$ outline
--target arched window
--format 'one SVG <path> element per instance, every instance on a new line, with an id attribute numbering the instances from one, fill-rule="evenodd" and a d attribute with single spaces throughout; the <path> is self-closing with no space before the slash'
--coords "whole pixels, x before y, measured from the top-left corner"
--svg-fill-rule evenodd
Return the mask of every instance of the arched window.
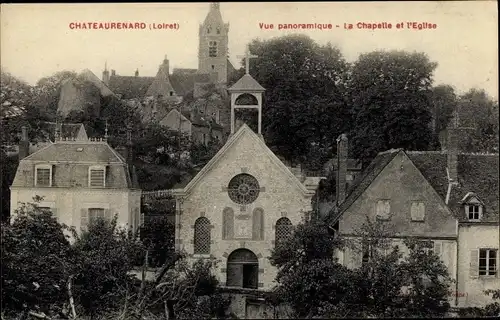
<path id="1" fill-rule="evenodd" d="M 253 211 L 253 225 L 252 223 L 253 229 L 253 237 L 252 235 L 253 240 L 263 240 L 264 238 L 264 223 L 263 210 L 259 208 L 258 208 Z"/>
<path id="2" fill-rule="evenodd" d="M 292 228 L 293 228 L 292 224 L 288 218 L 284 217 L 282 217 L 276 222 L 275 231 L 275 246 L 278 247 L 282 245 L 292 234 Z"/>
<path id="3" fill-rule="evenodd" d="M 211 228 L 210 221 L 205 217 L 201 217 L 196 220 L 194 227 L 194 254 L 210 254 L 211 234 Z"/>
<path id="4" fill-rule="evenodd" d="M 225 208 L 223 212 L 223 236 L 222 234 L 223 239 L 232 239 L 234 236 L 234 211 L 230 208 Z"/>

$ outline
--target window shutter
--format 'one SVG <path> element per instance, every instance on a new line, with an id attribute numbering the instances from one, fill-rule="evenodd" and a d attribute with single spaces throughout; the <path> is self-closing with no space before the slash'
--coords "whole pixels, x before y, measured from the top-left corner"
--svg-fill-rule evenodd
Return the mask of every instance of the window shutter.
<path id="1" fill-rule="evenodd" d="M 441 261 L 442 259 L 442 242 L 439 242 L 435 241 L 434 243 L 434 247 L 433 249 L 436 255 L 438 256 Z"/>
<path id="2" fill-rule="evenodd" d="M 112 213 L 110 209 L 105 209 L 104 212 L 105 219 L 109 220 L 110 222 L 113 218 L 113 217 Z"/>
<path id="3" fill-rule="evenodd" d="M 50 185 L 51 187 L 55 185 L 54 182 L 55 174 L 55 170 L 56 166 L 55 165 L 51 165 L 51 170 L 50 175 L 51 173 L 50 180 Z"/>
<path id="4" fill-rule="evenodd" d="M 51 212 L 52 212 L 54 218 L 59 222 L 60 222 L 59 218 L 57 214 L 57 208 L 51 208 Z"/>
<path id="5" fill-rule="evenodd" d="M 87 226 L 88 222 L 88 209 L 84 208 L 82 209 L 81 210 L 81 228 L 83 228 Z"/>
<path id="6" fill-rule="evenodd" d="M 472 278 L 478 278 L 479 274 L 479 250 L 477 249 L 474 249 L 470 250 L 470 267 L 469 271 L 471 279 Z"/>

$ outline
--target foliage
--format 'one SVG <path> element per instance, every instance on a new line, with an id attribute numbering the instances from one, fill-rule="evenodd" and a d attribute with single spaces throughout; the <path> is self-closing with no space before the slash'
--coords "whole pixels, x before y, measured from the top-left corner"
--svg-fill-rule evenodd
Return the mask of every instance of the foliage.
<path id="1" fill-rule="evenodd" d="M 169 255 L 170 257 L 175 249 L 175 241 L 174 237 L 175 233 L 175 226 L 168 220 L 167 216 L 171 215 L 174 213 L 162 212 L 161 216 L 157 215 L 153 216 L 149 219 L 145 219 L 145 223 L 141 229 L 141 241 L 145 249 L 149 251 L 148 256 L 148 265 L 151 267 L 159 267 L 165 264 Z M 145 258 L 141 256 L 141 263 Z M 144 212 L 145 215 L 148 215 L 148 212 Z M 162 206 L 166 207 L 164 202 Z"/>
<path id="2" fill-rule="evenodd" d="M 466 136 L 464 148 L 465 152 L 499 152 L 499 107 L 498 102 L 489 97 L 484 90 L 472 89 L 459 97 L 458 122 L 459 127 L 471 128 L 465 134 Z"/>
<path id="3" fill-rule="evenodd" d="M 322 147 L 330 145 L 334 138 L 345 129 L 348 112 L 345 102 L 345 86 L 348 64 L 342 56 L 339 49 L 334 47 L 329 44 L 324 46 L 319 45 L 310 38 L 302 35 L 291 35 L 268 40 L 254 40 L 250 45 L 250 52 L 260 57 L 250 62 L 250 73 L 266 90 L 263 113 L 263 133 L 267 142 L 276 153 L 290 161 L 302 161 L 312 143 L 316 143 Z"/>
<path id="4" fill-rule="evenodd" d="M 431 94 L 432 74 L 438 64 L 430 61 L 424 53 L 410 53 L 398 51 L 376 51 L 371 53 L 362 54 L 353 65 L 349 84 L 350 100 L 355 116 L 351 129 L 352 150 L 355 157 L 366 163 L 375 157 L 377 153 L 393 148 L 402 148 L 410 150 L 427 150 L 433 138 L 431 127 Z"/>
<path id="5" fill-rule="evenodd" d="M 74 276 L 74 290 L 75 300 L 82 308 L 83 313 L 94 316 L 119 307 L 128 287 L 132 285 L 133 278 L 127 273 L 132 269 L 135 258 L 142 248 L 138 242 L 135 235 L 117 226 L 116 216 L 111 222 L 100 218 L 91 220 L 87 229 L 78 234 L 73 234 L 76 240 L 73 246 L 78 258 L 76 264 L 78 268 Z"/>
<path id="6" fill-rule="evenodd" d="M 291 305 L 298 317 L 316 316 L 326 304 L 337 304 L 353 290 L 347 280 L 351 278 L 351 272 L 333 260 L 333 250 L 341 245 L 335 237 L 328 232 L 327 227 L 322 221 L 314 219 L 299 224 L 291 237 L 283 245 L 271 250 L 270 263 L 278 268 L 278 274 L 276 278 L 278 285 L 274 292 L 279 299 Z"/>
<path id="7" fill-rule="evenodd" d="M 38 204 L 42 199 L 36 196 L 34 203 L 22 204 L 16 211 L 16 217 L 11 224 L 2 225 L 2 304 L 5 310 L 18 313 L 33 310 L 41 311 L 47 313 L 59 310 L 62 304 L 67 301 L 66 288 L 68 278 L 72 271 L 73 265 L 72 260 L 74 256 L 71 249 L 70 244 L 63 232 L 63 228 L 57 221 L 50 211 L 39 209 Z"/>
<path id="8" fill-rule="evenodd" d="M 0 198 L 1 196 L 1 221 L 7 221 L 10 215 L 10 198 L 11 200 L 10 191 L 10 186 L 12 183 L 15 176 L 18 164 L 18 156 L 10 156 L 5 153 L 4 150 L 0 150 L 0 164 L 1 193 Z"/>

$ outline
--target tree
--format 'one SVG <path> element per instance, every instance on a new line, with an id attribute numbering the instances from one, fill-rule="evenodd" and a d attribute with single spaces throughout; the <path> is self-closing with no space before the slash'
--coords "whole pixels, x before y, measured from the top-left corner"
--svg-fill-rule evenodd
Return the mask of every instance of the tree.
<path id="1" fill-rule="evenodd" d="M 363 316 L 378 317 L 406 317 L 410 316 L 427 317 L 444 316 L 450 307 L 448 300 L 449 287 L 452 281 L 446 267 L 440 259 L 433 251 L 431 242 L 413 239 L 404 239 L 404 247 L 397 246 L 392 238 L 396 226 L 380 220 L 373 221 L 367 217 L 365 223 L 355 232 L 356 236 L 350 244 L 358 254 L 363 256 L 363 263 L 357 270 L 357 276 L 352 278 L 357 282 L 356 288 L 360 288 L 357 302 L 357 308 Z"/>
<path id="2" fill-rule="evenodd" d="M 499 107 L 498 102 L 494 100 L 483 90 L 476 89 L 472 89 L 459 97 L 458 122 L 459 127 L 469 128 L 465 135 L 464 152 L 498 152 L 499 148 Z"/>
<path id="3" fill-rule="evenodd" d="M 250 63 L 250 74 L 266 89 L 263 113 L 263 132 L 267 142 L 275 152 L 289 161 L 300 162 L 307 155 L 311 144 L 316 143 L 322 147 L 330 145 L 335 137 L 345 129 L 347 109 L 345 98 L 345 85 L 348 66 L 339 49 L 330 45 L 320 46 L 307 36 L 299 35 L 291 35 L 268 40 L 253 40 L 249 46 L 251 53 L 260 57 Z"/>
<path id="4" fill-rule="evenodd" d="M 67 283 L 73 268 L 73 254 L 68 240 L 63 231 L 63 226 L 59 224 L 50 211 L 42 210 L 37 205 L 42 198 L 35 197 L 33 203 L 23 204 L 16 210 L 16 217 L 11 225 L 7 224 L 2 224 L 2 304 L 5 309 L 15 313 L 42 312 L 46 314 L 57 313 L 61 310 L 63 305 L 68 301 L 67 292 Z"/>
<path id="5" fill-rule="evenodd" d="M 332 310 L 332 306 L 337 306 L 349 300 L 351 292 L 355 292 L 349 280 L 352 275 L 350 271 L 336 262 L 333 258 L 334 249 L 341 247 L 341 243 L 333 235 L 328 232 L 327 227 L 319 220 L 315 219 L 299 224 L 296 228 L 292 236 L 280 246 L 272 250 L 270 260 L 272 265 L 278 267 L 278 274 L 276 278 L 278 284 L 274 292 L 279 300 L 288 304 L 293 308 L 295 314 L 298 318 L 321 316 L 325 309 Z"/>
<path id="6" fill-rule="evenodd" d="M 116 309 L 121 306 L 122 302 L 128 291 L 129 287 L 133 286 L 133 276 L 129 274 L 136 256 L 143 250 L 135 235 L 122 228 L 118 228 L 116 218 L 111 221 L 100 218 L 91 220 L 87 229 L 78 234 L 74 231 L 75 242 L 73 247 L 77 255 L 76 268 L 74 275 L 74 292 L 75 300 L 81 307 L 80 313 L 92 316 L 103 314 Z"/>
<path id="7" fill-rule="evenodd" d="M 366 163 L 375 157 L 378 152 L 394 148 L 404 148 L 410 150 L 427 150 L 433 138 L 431 127 L 431 110 L 432 76 L 437 64 L 430 61 L 424 53 L 410 53 L 402 51 L 376 51 L 361 55 L 352 67 L 351 76 L 349 83 L 350 100 L 355 117 L 351 132 L 353 151 L 354 156 Z"/>
<path id="8" fill-rule="evenodd" d="M 43 113 L 54 116 L 51 120 L 55 120 L 55 117 L 57 113 L 58 105 L 60 94 L 61 87 L 64 81 L 70 79 L 74 79 L 79 75 L 74 71 L 60 71 L 50 76 L 41 78 L 37 82 L 36 86 L 34 87 L 34 91 L 37 97 L 37 103 L 36 105 Z"/>

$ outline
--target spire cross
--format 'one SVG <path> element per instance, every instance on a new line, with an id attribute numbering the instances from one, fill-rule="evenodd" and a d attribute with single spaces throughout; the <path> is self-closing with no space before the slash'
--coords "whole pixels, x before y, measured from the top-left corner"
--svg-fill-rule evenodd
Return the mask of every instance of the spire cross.
<path id="1" fill-rule="evenodd" d="M 250 52 L 248 45 L 247 47 L 244 56 L 236 56 L 239 58 L 244 58 L 245 60 L 246 74 L 249 74 L 249 62 L 251 58 L 256 58 L 259 56 L 255 55 L 251 55 Z"/>

